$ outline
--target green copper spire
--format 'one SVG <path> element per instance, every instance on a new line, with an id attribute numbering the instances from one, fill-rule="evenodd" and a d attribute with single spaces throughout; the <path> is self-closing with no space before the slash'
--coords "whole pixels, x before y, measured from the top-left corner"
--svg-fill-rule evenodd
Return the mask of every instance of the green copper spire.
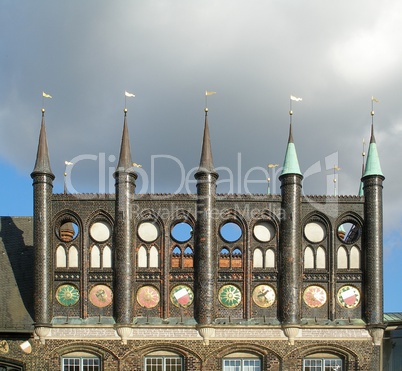
<path id="1" fill-rule="evenodd" d="M 383 176 L 382 170 L 381 169 L 379 157 L 376 144 L 373 125 L 371 127 L 371 136 L 367 157 L 365 169 L 363 177 L 369 176 L 372 175 L 378 175 Z"/>
<path id="2" fill-rule="evenodd" d="M 288 143 L 286 152 L 285 157 L 282 173 L 281 175 L 290 174 L 297 174 L 302 175 L 300 169 L 298 160 L 295 146 L 293 141 L 292 130 L 292 126 L 290 123 L 289 136 Z"/>

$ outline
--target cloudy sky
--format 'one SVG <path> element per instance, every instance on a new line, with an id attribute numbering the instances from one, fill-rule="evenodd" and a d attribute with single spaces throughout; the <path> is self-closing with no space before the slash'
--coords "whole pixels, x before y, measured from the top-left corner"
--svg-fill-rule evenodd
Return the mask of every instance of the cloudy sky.
<path id="1" fill-rule="evenodd" d="M 136 98 L 127 98 L 128 117 L 133 161 L 142 165 L 137 190 L 144 192 L 185 192 L 192 170 L 199 163 L 206 90 L 218 92 L 208 98 L 209 118 L 215 166 L 221 170 L 218 192 L 266 193 L 267 163 L 282 164 L 289 128 L 289 94 L 302 97 L 302 102 L 293 102 L 293 132 L 301 169 L 305 176 L 303 189 L 306 194 L 334 194 L 333 167 L 340 166 L 337 192 L 348 195 L 357 194 L 361 172 L 363 138 L 368 144 L 371 124 L 371 96 L 376 96 L 374 123 L 376 136 L 384 176 L 384 225 L 385 311 L 402 311 L 402 294 L 400 264 L 402 257 L 401 221 L 402 217 L 401 170 L 402 106 L 402 4 L 399 0 L 375 1 L 293 1 L 183 0 L 111 1 L 97 0 L 58 2 L 54 1 L 2 0 L 0 7 L 0 119 L 1 215 L 32 215 L 32 189 L 29 175 L 34 165 L 41 115 L 43 90 L 54 98 L 45 100 L 47 132 L 52 168 L 56 176 L 55 192 L 63 192 L 64 160 L 72 161 L 70 190 L 78 192 L 113 192 L 109 175 L 113 172 L 120 145 L 126 90 L 135 94 Z M 279 192 L 279 183 L 273 180 L 271 186 L 272 192 Z"/>

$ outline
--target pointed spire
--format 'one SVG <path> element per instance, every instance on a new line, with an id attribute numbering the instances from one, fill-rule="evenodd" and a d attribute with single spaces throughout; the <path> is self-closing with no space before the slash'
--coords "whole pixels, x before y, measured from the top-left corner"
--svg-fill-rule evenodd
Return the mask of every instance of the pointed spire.
<path id="1" fill-rule="evenodd" d="M 293 139 L 292 130 L 292 124 L 290 124 L 289 135 L 288 143 L 286 152 L 285 157 L 282 173 L 281 175 L 290 174 L 297 174 L 302 175 L 300 171 L 299 163 L 298 160 L 296 150 Z"/>
<path id="2" fill-rule="evenodd" d="M 116 171 L 120 170 L 125 171 L 133 166 L 131 154 L 129 135 L 128 131 L 127 118 L 127 110 L 125 107 L 124 112 L 124 123 L 122 137 L 120 153 L 119 161 L 117 167 Z"/>
<path id="3" fill-rule="evenodd" d="M 54 178 L 54 174 L 52 172 L 50 164 L 48 149 L 46 133 L 45 122 L 45 109 L 42 108 L 42 117 L 41 126 L 38 145 L 37 156 L 35 166 L 32 174 L 37 173 L 43 173 L 52 175 Z"/>
<path id="4" fill-rule="evenodd" d="M 205 108 L 205 121 L 202 148 L 200 163 L 198 171 L 201 172 L 199 171 L 210 173 L 216 173 L 213 162 L 212 150 L 209 131 L 208 120 L 208 108 Z"/>
<path id="5" fill-rule="evenodd" d="M 374 134 L 374 127 L 372 123 L 371 128 L 371 137 L 367 155 L 367 157 L 365 169 L 363 177 L 369 176 L 372 175 L 378 175 L 383 176 L 383 174 L 381 169 L 379 157 L 377 149 L 376 142 Z"/>

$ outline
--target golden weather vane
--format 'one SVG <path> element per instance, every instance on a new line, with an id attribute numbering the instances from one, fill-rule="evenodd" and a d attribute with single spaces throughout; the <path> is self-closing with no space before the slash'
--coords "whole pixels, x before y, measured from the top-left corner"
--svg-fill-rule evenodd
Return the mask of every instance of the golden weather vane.
<path id="1" fill-rule="evenodd" d="M 50 98 L 51 100 L 52 96 L 51 95 L 46 93 L 43 90 L 42 95 L 42 114 L 44 114 L 45 110 L 44 106 L 44 102 L 45 98 Z"/>
<path id="2" fill-rule="evenodd" d="M 127 98 L 135 97 L 135 94 L 130 93 L 127 91 L 125 91 L 125 100 L 124 111 L 126 115 L 127 111 Z"/>
<path id="3" fill-rule="evenodd" d="M 216 94 L 216 92 L 214 91 L 210 91 L 206 90 L 205 93 L 205 112 L 208 112 L 208 108 L 207 101 L 208 96 L 210 96 Z"/>

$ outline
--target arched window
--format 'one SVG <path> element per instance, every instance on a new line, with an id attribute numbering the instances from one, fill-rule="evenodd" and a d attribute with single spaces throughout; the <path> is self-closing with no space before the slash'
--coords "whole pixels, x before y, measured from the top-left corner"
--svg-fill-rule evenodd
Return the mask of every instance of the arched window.
<path id="1" fill-rule="evenodd" d="M 261 249 L 257 248 L 254 250 L 253 259 L 253 267 L 256 268 L 263 268 L 263 254 Z"/>
<path id="2" fill-rule="evenodd" d="M 226 248 L 222 248 L 220 252 L 219 261 L 219 267 L 222 268 L 229 268 L 230 266 L 230 251 Z"/>
<path id="3" fill-rule="evenodd" d="M 59 268 L 63 268 L 67 267 L 67 261 L 65 248 L 63 246 L 59 245 L 57 248 L 56 253 L 56 267 Z"/>
<path id="4" fill-rule="evenodd" d="M 275 268 L 275 253 L 272 249 L 268 249 L 266 252 L 265 257 L 265 264 L 266 268 Z"/>
<path id="5" fill-rule="evenodd" d="M 159 266 L 159 256 L 158 249 L 154 246 L 152 246 L 149 253 L 150 257 L 149 262 L 149 267 L 154 268 L 160 267 Z"/>
<path id="6" fill-rule="evenodd" d="M 340 269 L 347 269 L 348 267 L 347 260 L 348 260 L 347 256 L 347 252 L 345 247 L 344 246 L 340 246 L 337 253 L 337 268 Z"/>
<path id="7" fill-rule="evenodd" d="M 310 247 L 306 247 L 304 254 L 304 268 L 307 269 L 314 268 L 314 256 L 313 249 Z"/>
<path id="8" fill-rule="evenodd" d="M 91 250 L 91 268 L 100 268 L 100 251 L 98 247 L 99 246 L 94 245 Z"/>
<path id="9" fill-rule="evenodd" d="M 231 259 L 231 267 L 234 268 L 241 268 L 242 266 L 242 252 L 239 248 L 235 248 L 232 252 Z"/>
<path id="10" fill-rule="evenodd" d="M 360 251 L 358 247 L 354 246 L 353 246 L 350 253 L 350 268 L 353 269 L 360 269 Z"/>
<path id="11" fill-rule="evenodd" d="M 143 246 L 141 246 L 138 251 L 138 255 L 137 264 L 138 267 L 147 267 L 147 252 L 145 247 Z"/>
<path id="12" fill-rule="evenodd" d="M 77 268 L 78 266 L 78 251 L 76 247 L 75 246 L 71 246 L 69 249 L 68 266 L 71 268 Z"/>
<path id="13" fill-rule="evenodd" d="M 111 250 L 109 246 L 105 246 L 103 250 L 103 256 L 102 260 L 103 264 L 103 268 L 111 268 L 112 266 L 112 255 Z"/>
<path id="14" fill-rule="evenodd" d="M 326 267 L 326 256 L 324 248 L 320 246 L 317 250 L 316 264 L 316 268 L 319 269 L 325 269 Z"/>
<path id="15" fill-rule="evenodd" d="M 186 268 L 193 268 L 194 264 L 193 262 L 194 254 L 192 247 L 188 246 L 187 246 L 184 251 L 184 256 L 183 267 Z"/>
<path id="16" fill-rule="evenodd" d="M 192 255 L 193 253 L 193 249 L 189 246 L 188 245 L 185 249 L 184 254 L 187 255 Z"/>

